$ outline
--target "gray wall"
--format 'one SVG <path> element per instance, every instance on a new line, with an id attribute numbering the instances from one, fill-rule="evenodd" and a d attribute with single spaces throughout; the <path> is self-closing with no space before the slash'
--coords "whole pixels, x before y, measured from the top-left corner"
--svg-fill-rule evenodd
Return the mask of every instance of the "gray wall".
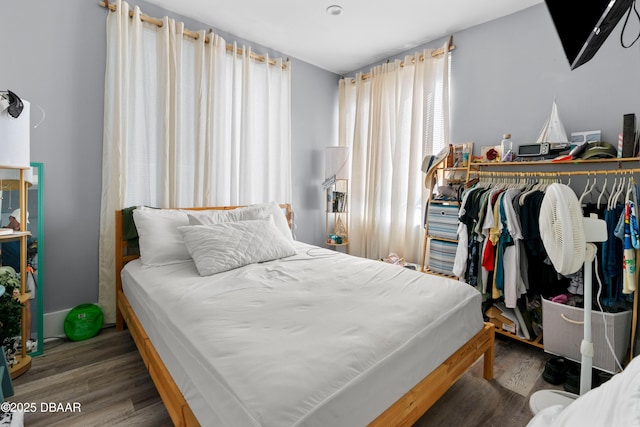
<path id="1" fill-rule="evenodd" d="M 592 60 L 575 70 L 571 71 L 546 6 L 541 4 L 507 17 L 454 35 L 454 40 L 458 47 L 453 56 L 452 138 L 454 142 L 473 141 L 478 145 L 494 145 L 499 143 L 503 133 L 511 133 L 515 142 L 535 142 L 542 126 L 551 111 L 552 102 L 555 97 L 561 119 L 567 132 L 594 130 L 602 130 L 603 140 L 616 144 L 618 135 L 622 130 L 622 118 L 625 113 L 640 113 L 640 56 L 637 45 L 630 49 L 621 48 L 619 40 L 622 22 L 614 31 Z M 637 25 L 631 25 L 630 34 L 638 31 Z"/>
<path id="2" fill-rule="evenodd" d="M 534 143 L 550 111 L 555 97 L 561 119 L 568 134 L 577 131 L 602 130 L 603 140 L 616 144 L 618 135 L 622 130 L 622 118 L 625 113 L 640 113 L 640 56 L 637 43 L 631 50 L 622 48 L 619 41 L 622 22 L 617 27 L 592 60 L 572 72 L 546 7 L 543 3 L 514 14 L 453 34 L 456 48 L 452 55 L 451 139 L 453 143 L 473 141 L 475 155 L 480 153 L 480 145 L 498 145 L 504 133 L 511 133 L 515 143 Z M 438 48 L 445 42 L 445 37 L 391 58 L 400 58 L 425 47 Z M 637 24 L 632 24 L 625 39 L 627 43 L 634 38 L 638 30 Z M 370 65 L 360 71 L 369 71 Z"/>
<path id="3" fill-rule="evenodd" d="M 98 249 L 101 177 L 106 10 L 93 1 L 73 0 L 58 3 L 42 0 L 27 1 L 4 1 L 0 3 L 0 89 L 10 89 L 32 103 L 32 125 L 40 120 L 39 105 L 46 111 L 46 120 L 31 134 L 31 156 L 33 162 L 43 162 L 45 187 L 44 206 L 45 245 L 44 250 L 44 313 L 71 308 L 78 304 L 98 301 Z M 320 187 L 322 176 L 319 154 L 324 146 L 337 144 L 336 117 L 338 76 L 292 58 L 292 111 L 293 205 L 295 209 L 298 240 L 318 244 L 322 242 L 324 230 L 324 213 L 318 209 L 323 196 Z M 129 1 L 132 5 L 139 4 L 143 12 L 151 16 L 160 17 L 167 15 L 184 21 L 189 29 L 196 30 L 211 27 L 176 15 L 141 1 Z M 256 50 L 280 57 L 288 56 L 250 43 Z M 222 33 L 228 41 L 235 38 Z"/>
<path id="4" fill-rule="evenodd" d="M 39 105 L 46 113 L 46 120 L 31 132 L 31 160 L 44 163 L 44 249 L 44 275 L 41 279 L 44 286 L 45 312 L 71 307 L 81 303 L 97 301 L 99 211 L 100 207 L 102 134 L 105 54 L 105 11 L 93 2 L 75 0 L 57 5 L 43 0 L 27 2 L 16 1 L 4 2 L 0 5 L 2 21 L 0 28 L 0 87 L 10 89 L 32 103 L 32 125 L 40 121 Z"/>
<path id="5" fill-rule="evenodd" d="M 320 246 L 324 246 L 325 222 L 324 193 L 321 189 L 321 184 L 324 179 L 324 147 L 337 144 L 338 136 L 338 84 L 339 76 L 325 71 L 299 60 L 292 69 L 292 91 L 295 95 L 292 101 L 292 139 L 294 145 L 292 172 L 294 178 L 293 187 L 295 234 L 297 240 Z"/>

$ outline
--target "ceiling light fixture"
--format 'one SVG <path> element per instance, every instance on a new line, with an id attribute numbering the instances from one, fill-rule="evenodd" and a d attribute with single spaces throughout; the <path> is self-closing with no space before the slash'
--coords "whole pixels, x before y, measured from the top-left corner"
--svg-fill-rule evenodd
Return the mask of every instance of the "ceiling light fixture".
<path id="1" fill-rule="evenodd" d="M 337 5 L 332 5 L 328 7 L 327 7 L 326 11 L 328 14 L 336 16 L 342 14 L 343 10 L 343 9 L 341 6 Z"/>

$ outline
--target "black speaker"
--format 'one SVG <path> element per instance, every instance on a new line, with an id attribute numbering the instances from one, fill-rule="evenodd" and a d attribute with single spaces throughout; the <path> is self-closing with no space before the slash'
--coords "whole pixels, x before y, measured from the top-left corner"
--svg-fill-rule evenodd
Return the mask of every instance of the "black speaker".
<path id="1" fill-rule="evenodd" d="M 622 157 L 625 158 L 634 157 L 635 136 L 636 128 L 636 121 L 635 114 L 631 113 L 632 114 L 625 114 L 623 117 L 623 136 Z"/>

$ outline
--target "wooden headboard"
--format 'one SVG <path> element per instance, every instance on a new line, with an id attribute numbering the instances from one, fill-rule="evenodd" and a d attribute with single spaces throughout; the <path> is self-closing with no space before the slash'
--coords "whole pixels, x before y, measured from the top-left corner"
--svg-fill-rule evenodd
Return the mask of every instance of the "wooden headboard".
<path id="1" fill-rule="evenodd" d="M 129 262 L 140 257 L 138 248 L 130 247 L 128 240 L 123 238 L 123 219 L 122 210 L 116 210 L 115 215 L 115 242 L 116 240 L 115 257 L 116 287 L 116 296 L 122 289 L 122 283 L 120 273 L 123 267 Z M 245 206 L 221 206 L 217 207 L 205 207 L 179 208 L 185 210 L 231 210 Z M 290 204 L 280 204 L 281 208 L 285 211 L 285 215 L 290 228 L 292 227 L 292 210 Z"/>

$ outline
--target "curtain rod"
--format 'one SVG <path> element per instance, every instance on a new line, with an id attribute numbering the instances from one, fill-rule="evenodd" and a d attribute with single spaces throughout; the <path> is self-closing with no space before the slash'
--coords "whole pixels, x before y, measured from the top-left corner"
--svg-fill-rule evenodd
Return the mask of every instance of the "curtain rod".
<path id="1" fill-rule="evenodd" d="M 149 16 L 141 13 L 140 16 L 141 21 L 153 24 L 159 27 L 163 27 L 163 20 Z M 115 12 L 117 10 L 117 6 L 111 3 L 107 0 L 98 3 L 98 5 Z M 186 29 L 184 29 L 182 34 L 195 40 L 199 40 L 199 33 Z M 250 54 L 251 58 L 260 62 L 266 62 L 266 57 L 252 52 Z M 234 53 L 234 46 L 231 44 L 226 44 L 226 48 L 227 52 Z M 244 48 L 235 48 L 235 54 L 244 55 Z M 277 65 L 277 61 L 271 59 L 267 62 L 271 65 Z M 282 63 L 282 69 L 286 69 L 288 60 Z M 209 36 L 205 36 L 205 44 L 210 42 Z M 134 14 L 130 9 L 129 14 L 130 18 L 133 18 Z M 212 32 L 211 28 L 208 32 Z"/>
<path id="2" fill-rule="evenodd" d="M 440 48 L 431 52 L 431 57 L 435 57 L 446 54 L 444 48 Z M 448 52 L 452 51 L 457 48 L 453 43 L 453 38 L 452 34 L 449 38 L 448 47 Z M 361 79 L 366 80 L 371 77 L 371 73 L 363 73 Z M 423 54 L 419 56 L 419 61 L 424 61 L 425 59 Z M 406 62 L 402 61 L 400 63 L 400 67 L 404 67 Z M 410 63 L 415 64 L 415 58 L 412 58 Z M 355 78 L 351 78 L 352 83 L 355 83 Z M 389 62 L 389 60 L 386 61 Z"/>
<path id="3" fill-rule="evenodd" d="M 640 173 L 640 168 L 633 168 L 631 169 L 601 170 L 579 171 L 544 171 L 537 172 L 533 171 L 521 172 L 515 171 L 511 172 L 505 171 L 476 171 L 475 174 L 479 177 L 555 177 L 559 176 L 600 175 L 623 176 Z"/>

